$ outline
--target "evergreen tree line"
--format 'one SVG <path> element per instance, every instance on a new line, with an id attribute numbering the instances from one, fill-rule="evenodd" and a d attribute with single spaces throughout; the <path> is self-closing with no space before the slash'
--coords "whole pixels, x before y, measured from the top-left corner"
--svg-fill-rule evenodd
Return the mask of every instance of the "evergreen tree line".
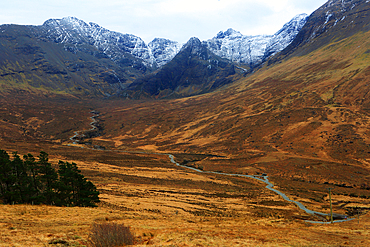
<path id="1" fill-rule="evenodd" d="M 37 160 L 30 154 L 24 155 L 22 159 L 15 151 L 12 161 L 6 151 L 0 149 L 0 200 L 5 204 L 41 204 L 61 206 L 74 206 L 95 207 L 95 203 L 99 202 L 99 193 L 93 183 L 86 180 L 75 163 L 71 163 L 59 161 L 59 169 L 56 171 L 48 161 L 48 154 L 42 151 Z"/>

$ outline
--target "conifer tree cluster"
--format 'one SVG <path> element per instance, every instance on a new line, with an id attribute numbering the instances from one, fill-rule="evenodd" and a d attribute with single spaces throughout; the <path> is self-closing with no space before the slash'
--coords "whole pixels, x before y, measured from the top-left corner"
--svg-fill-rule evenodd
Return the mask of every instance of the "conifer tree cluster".
<path id="1" fill-rule="evenodd" d="M 71 163 L 59 161 L 59 168 L 57 172 L 48 161 L 48 154 L 42 151 L 37 160 L 30 154 L 24 155 L 23 160 L 15 151 L 12 161 L 6 151 L 0 149 L 0 201 L 6 204 L 43 204 L 61 206 L 72 206 L 95 207 L 95 203 L 99 202 L 99 193 L 93 183 L 86 180 L 75 163 Z"/>

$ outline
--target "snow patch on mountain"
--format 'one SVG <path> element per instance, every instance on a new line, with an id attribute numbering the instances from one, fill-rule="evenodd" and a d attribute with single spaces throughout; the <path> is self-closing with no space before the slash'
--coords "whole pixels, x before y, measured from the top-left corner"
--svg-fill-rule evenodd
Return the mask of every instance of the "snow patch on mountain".
<path id="1" fill-rule="evenodd" d="M 128 60 L 137 59 L 132 62 L 144 68 L 147 67 L 157 68 L 163 66 L 173 59 L 180 51 L 183 45 L 177 42 L 161 38 L 156 38 L 147 45 L 141 38 L 131 34 L 124 34 L 111 31 L 91 22 L 87 23 L 75 17 L 66 17 L 61 19 L 52 19 L 48 20 L 42 25 L 45 35 L 48 39 L 65 45 L 65 49 L 74 52 L 83 50 L 84 44 L 92 45 L 101 53 L 118 63 L 127 63 Z M 212 52 L 221 57 L 238 63 L 254 65 L 261 63 L 268 57 L 277 53 L 289 45 L 304 25 L 307 19 L 307 14 L 302 14 L 295 17 L 280 30 L 273 35 L 246 36 L 237 31 L 230 29 L 224 32 L 220 32 L 213 38 L 203 42 Z M 200 40 L 193 40 L 190 44 Z"/>
<path id="2" fill-rule="evenodd" d="M 159 67 L 162 67 L 173 59 L 181 49 L 182 45 L 180 43 L 166 39 L 162 38 L 156 38 L 148 44 L 148 46 L 151 51 L 156 62 Z"/>
<path id="3" fill-rule="evenodd" d="M 283 28 L 273 35 L 268 35 L 246 36 L 237 31 L 230 29 L 224 32 L 220 32 L 213 38 L 205 42 L 210 50 L 220 57 L 226 58 L 234 62 L 253 65 L 261 63 L 265 59 L 270 56 L 273 55 L 282 50 L 290 44 L 307 21 L 307 14 L 301 14 L 293 18 L 289 23 L 285 24 Z"/>
<path id="4" fill-rule="evenodd" d="M 46 30 L 47 38 L 48 38 L 58 43 L 65 43 L 69 50 L 78 49 L 77 46 L 86 43 L 93 45 L 100 51 L 104 53 L 114 61 L 118 62 L 127 57 L 127 53 L 143 61 L 143 64 L 147 67 L 162 66 L 173 58 L 179 50 L 180 43 L 163 39 L 154 39 L 148 46 L 140 37 L 130 34 L 123 34 L 111 31 L 91 22 L 87 23 L 74 17 L 66 17 L 61 19 L 51 19 L 46 21 L 43 26 Z M 70 47 L 71 43 L 75 47 Z"/>
<path id="5" fill-rule="evenodd" d="M 279 52 L 286 48 L 295 38 L 299 32 L 307 22 L 308 16 L 307 14 L 301 14 L 296 16 L 292 19 L 292 20 L 284 25 L 279 31 L 274 34 L 270 41 L 264 54 L 265 58 L 274 55 Z"/>

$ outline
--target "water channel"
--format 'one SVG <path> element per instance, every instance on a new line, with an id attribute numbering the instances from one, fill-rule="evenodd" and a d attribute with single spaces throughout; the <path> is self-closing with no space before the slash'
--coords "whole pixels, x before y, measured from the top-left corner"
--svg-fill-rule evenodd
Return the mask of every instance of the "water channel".
<path id="1" fill-rule="evenodd" d="M 111 152 L 115 152 L 139 154 L 147 154 L 164 155 L 168 156 L 171 162 L 176 166 L 188 169 L 201 173 L 222 175 L 226 176 L 230 176 L 243 177 L 257 180 L 266 184 L 266 188 L 280 195 L 283 199 L 287 201 L 295 204 L 302 210 L 311 215 L 325 217 L 331 215 L 329 214 L 315 211 L 308 209 L 301 203 L 293 200 L 279 190 L 272 188 L 275 186 L 268 180 L 268 176 L 253 175 L 233 174 L 218 172 L 209 171 L 205 171 L 195 168 L 179 164 L 175 160 L 174 155 L 170 154 L 157 153 L 153 153 L 134 151 L 109 150 L 108 150 L 98 150 L 100 151 Z M 100 114 L 95 114 L 92 118 L 91 116 L 92 121 L 90 124 L 93 128 L 89 130 L 95 130 L 96 128 L 95 124 L 98 123 L 96 119 Z M 76 131 L 74 136 L 69 139 L 76 145 L 75 139 L 85 131 Z M 349 221 L 354 220 L 354 218 L 348 218 L 347 216 L 343 216 L 346 218 L 338 220 L 334 220 L 333 223 L 337 223 Z M 316 224 L 331 224 L 331 221 L 311 221 L 307 220 L 306 222 Z M 77 146 L 81 148 L 93 149 L 95 148 L 90 148 Z"/>
<path id="2" fill-rule="evenodd" d="M 273 188 L 275 186 L 268 180 L 268 176 L 247 175 L 239 174 L 233 174 L 217 172 L 209 171 L 205 171 L 191 167 L 187 166 L 181 165 L 175 161 L 175 157 L 171 154 L 167 154 L 170 159 L 171 162 L 177 166 L 193 170 L 194 171 L 201 173 L 215 174 L 229 176 L 245 177 L 257 180 L 267 184 L 266 188 L 276 193 L 282 197 L 283 199 L 287 201 L 295 204 L 302 210 L 311 215 L 320 216 L 326 217 L 331 215 L 329 214 L 315 211 L 308 209 L 301 203 L 293 200 L 283 193 Z M 307 221 L 309 220 L 305 221 L 309 223 L 320 224 L 331 224 L 331 222 L 321 221 Z M 346 221 L 355 220 L 352 218 L 345 217 L 347 218 L 339 220 L 334 220 L 333 223 L 345 222 Z"/>

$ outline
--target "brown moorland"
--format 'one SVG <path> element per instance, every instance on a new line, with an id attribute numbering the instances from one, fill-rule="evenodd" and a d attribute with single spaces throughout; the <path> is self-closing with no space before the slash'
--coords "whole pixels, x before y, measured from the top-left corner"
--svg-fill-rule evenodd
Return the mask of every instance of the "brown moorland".
<path id="1" fill-rule="evenodd" d="M 165 156 L 156 154 L 137 154 L 91 150 L 73 147 L 42 144 L 42 148 L 55 153 L 49 157 L 54 165 L 61 159 L 76 162 L 87 178 L 95 183 L 101 193 L 101 204 L 96 208 L 80 208 L 22 205 L 0 205 L 0 222 L 2 230 L 0 236 L 0 246 L 43 246 L 51 244 L 66 246 L 83 246 L 88 244 L 88 234 L 93 223 L 119 222 L 131 227 L 131 231 L 136 235 L 136 246 L 150 245 L 155 246 L 324 246 L 368 246 L 369 240 L 370 214 L 359 214 L 359 224 L 357 220 L 330 225 L 310 224 L 303 220 L 316 219 L 307 215 L 293 204 L 285 201 L 274 193 L 266 189 L 260 182 L 250 179 L 211 174 L 199 173 L 175 166 Z M 364 199 L 333 195 L 334 212 L 342 211 L 341 203 L 352 203 L 358 206 L 368 201 Z M 298 199 L 310 208 L 329 213 L 328 198 L 323 198 L 325 202 L 313 205 L 311 200 Z M 301 194 L 307 197 L 307 192 Z"/>
<path id="2" fill-rule="evenodd" d="M 206 150 L 167 150 L 175 155 L 177 162 L 201 169 L 246 174 L 268 173 L 272 182 L 292 199 L 302 202 L 310 209 L 329 213 L 327 187 L 334 187 L 333 204 L 335 213 L 349 213 L 355 217 L 359 211 L 360 225 L 357 220 L 331 225 L 308 224 L 305 220 L 318 220 L 265 188 L 264 184 L 251 179 L 201 173 L 175 166 L 157 145 L 137 147 L 134 142 L 130 145 L 118 138 L 109 138 L 109 115 L 105 111 L 107 102 L 91 102 L 71 97 L 65 100 L 65 96 L 19 95 L 3 97 L 2 124 L 1 147 L 9 152 L 17 151 L 21 154 L 31 153 L 36 156 L 41 149 L 49 153 L 51 162 L 56 165 L 59 160 L 76 162 L 86 177 L 97 185 L 102 202 L 98 208 L 77 208 L 23 205 L 4 205 L 0 207 L 1 213 L 0 223 L 3 230 L 0 237 L 0 246 L 43 246 L 51 244 L 82 246 L 88 244 L 88 234 L 93 223 L 118 222 L 130 226 L 136 237 L 136 245 L 171 246 L 333 246 L 343 245 L 365 246 L 369 244 L 369 234 L 368 195 L 365 187 L 348 188 L 339 182 L 350 178 L 354 168 L 352 164 L 344 165 L 334 160 L 323 162 L 318 158 L 299 155 L 282 150 L 264 153 L 257 149 L 247 150 L 243 156 L 223 150 L 219 153 L 211 149 Z M 82 140 L 83 144 L 73 144 L 69 138 L 78 130 L 89 130 L 93 108 L 100 111 L 98 123 L 102 126 L 101 136 Z M 153 105 L 159 102 L 127 102 L 124 109 Z M 353 174 L 366 181 L 367 168 Z M 337 172 L 337 177 L 321 172 L 329 168 Z M 117 110 L 116 105 L 118 101 L 109 101 L 113 113 Z M 184 100 L 174 100 L 167 103 L 180 102 Z M 89 149 L 95 146 L 101 150 Z M 196 98 L 187 100 L 200 100 Z"/>

